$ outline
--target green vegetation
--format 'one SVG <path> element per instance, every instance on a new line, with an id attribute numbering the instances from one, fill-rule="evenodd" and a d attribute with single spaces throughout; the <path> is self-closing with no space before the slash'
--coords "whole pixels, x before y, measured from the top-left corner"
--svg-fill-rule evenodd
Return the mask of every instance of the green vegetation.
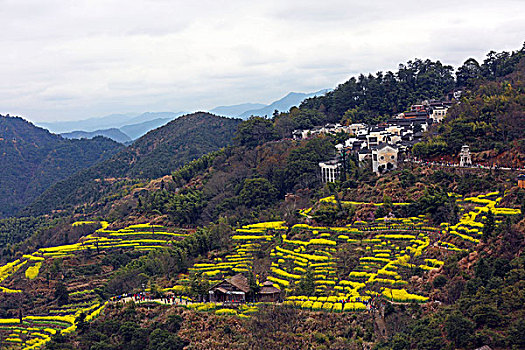
<path id="1" fill-rule="evenodd" d="M 147 193 L 141 198 L 138 212 L 150 216 L 160 213 L 166 213 L 172 222 L 181 225 L 200 223 L 217 220 L 221 215 L 226 215 L 232 220 L 244 220 L 248 217 L 260 215 L 265 209 L 273 205 L 287 193 L 303 188 L 315 188 L 321 186 L 317 176 L 318 162 L 333 155 L 333 141 L 328 138 L 316 138 L 298 144 L 288 141 L 276 143 L 269 143 L 255 147 L 231 147 L 190 163 L 172 174 L 173 182 L 167 182 L 162 189 Z M 193 181 L 195 174 L 199 181 Z"/>
<path id="2" fill-rule="evenodd" d="M 379 72 L 375 75 L 369 74 L 368 76 L 362 75 L 356 78 L 352 78 L 324 96 L 308 99 L 301 104 L 300 108 L 319 111 L 326 115 L 327 121 L 336 122 L 341 121 L 357 123 L 361 122 L 372 123 L 384 120 L 394 114 L 403 112 L 410 105 L 425 99 L 440 98 L 445 95 L 454 88 L 453 67 L 445 65 L 438 61 L 416 59 L 405 64 L 400 64 L 397 72 Z"/>
<path id="3" fill-rule="evenodd" d="M 525 66 L 525 49 L 509 54 L 497 54 L 491 53 L 485 62 L 472 73 L 473 77 L 467 78 L 465 82 L 460 82 L 467 85 L 468 89 L 464 94 L 460 104 L 453 106 L 447 113 L 446 123 L 437 126 L 438 135 L 431 138 L 427 141 L 414 145 L 413 154 L 423 158 L 440 157 L 457 154 L 463 144 L 468 144 L 473 152 L 491 151 L 495 153 L 493 157 L 511 149 L 516 153 L 524 153 L 525 125 L 525 103 L 523 99 Z M 508 166 L 516 166 L 514 159 L 505 159 Z M 458 81 L 462 74 L 460 70 L 458 77 Z M 474 80 L 478 84 L 471 84 Z"/>
<path id="4" fill-rule="evenodd" d="M 48 216 L 0 220 L 3 262 L 0 266 L 0 339 L 4 348 L 31 349 L 45 345 L 46 349 L 176 349 L 273 348 L 350 349 L 469 349 L 487 345 L 495 349 L 519 349 L 523 347 L 525 266 L 523 257 L 525 192 L 515 186 L 516 173 L 503 170 L 438 168 L 408 162 L 382 177 L 374 176 L 351 155 L 346 156 L 345 173 L 336 183 L 322 184 L 318 176 L 318 162 L 334 157 L 334 145 L 343 140 L 343 135 L 326 135 L 299 141 L 289 139 L 291 130 L 333 122 L 380 121 L 424 98 L 440 97 L 455 87 L 464 88 L 465 96 L 449 115 L 414 151 L 430 157 L 454 153 L 447 150 L 461 144 L 463 131 L 480 159 L 498 157 L 519 163 L 522 137 L 523 50 L 512 53 L 490 54 L 482 65 L 469 59 L 453 79 L 451 68 L 437 62 L 416 60 L 400 67 L 399 72 L 356 77 L 323 97 L 311 99 L 287 113 L 277 113 L 270 119 L 256 117 L 240 122 L 200 113 L 183 117 L 149 134 L 118 154 L 51 187 L 27 212 L 52 214 Z M 238 274 L 246 276 L 246 296 L 255 302 L 241 305 L 209 302 L 209 287 Z M 267 302 L 258 291 L 280 289 L 280 304 Z"/>
<path id="5" fill-rule="evenodd" d="M 18 243 L 32 236 L 38 230 L 44 227 L 53 225 L 49 222 L 49 218 L 41 216 L 40 217 L 9 218 L 0 220 L 0 247 L 4 247 L 4 249 L 10 250 L 10 245 Z"/>
<path id="6" fill-rule="evenodd" d="M 56 182 L 65 179 L 78 171 L 110 157 L 122 149 L 122 145 L 107 138 L 97 137 L 90 140 L 69 140 L 53 134 L 26 121 L 21 118 L 0 115 L 0 166 L 2 170 L 0 178 L 0 218 L 15 215 L 24 207 L 29 204 Z"/>
<path id="7" fill-rule="evenodd" d="M 139 180 L 157 178 L 169 174 L 174 170 L 190 161 L 226 146 L 232 142 L 234 131 L 240 120 L 219 117 L 204 113 L 196 113 L 177 118 L 163 127 L 150 132 L 111 158 L 92 167 L 77 173 L 73 176 L 52 186 L 23 212 L 27 214 L 39 214 L 48 213 L 55 209 L 70 209 L 79 204 L 101 201 L 103 205 L 129 193 L 123 187 L 138 184 Z"/>

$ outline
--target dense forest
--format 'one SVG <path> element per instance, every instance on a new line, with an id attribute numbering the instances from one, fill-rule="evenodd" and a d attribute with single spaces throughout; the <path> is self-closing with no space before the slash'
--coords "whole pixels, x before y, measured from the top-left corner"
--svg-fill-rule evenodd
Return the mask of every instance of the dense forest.
<path id="1" fill-rule="evenodd" d="M 472 72 L 473 76 L 466 82 L 471 86 L 465 93 L 460 103 L 454 106 L 449 110 L 446 122 L 435 128 L 436 136 L 430 137 L 428 141 L 415 145 L 413 153 L 418 156 L 425 158 L 457 154 L 463 144 L 469 144 L 474 152 L 492 151 L 498 154 L 513 149 L 515 155 L 525 153 L 525 101 L 522 96 L 525 89 L 525 59 L 514 65 L 514 70 L 508 75 L 491 80 L 481 78 L 482 66 Z M 478 80 L 478 85 L 472 86 L 472 79 Z M 508 165 L 515 166 L 511 159 Z"/>
<path id="2" fill-rule="evenodd" d="M 18 211 L 30 203 L 52 185 L 58 181 L 62 180 L 82 169 L 86 168 L 110 157 L 122 149 L 122 145 L 104 137 L 99 137 L 89 140 L 68 140 L 35 126 L 21 118 L 6 116 L 0 116 L 0 166 L 2 170 L 0 177 L 0 217 L 15 215 Z"/>
<path id="3" fill-rule="evenodd" d="M 490 52 L 481 64 L 474 59 L 469 59 L 460 67 L 456 70 L 454 78 L 454 68 L 443 64 L 439 61 L 415 59 L 404 64 L 400 64 L 397 72 L 382 72 L 352 78 L 324 96 L 316 97 L 305 100 L 300 106 L 300 110 L 305 113 L 321 112 L 327 122 L 357 122 L 374 123 L 382 120 L 404 111 L 412 104 L 417 104 L 424 100 L 445 98 L 453 89 L 467 90 L 483 81 L 492 81 L 512 73 L 519 62 L 525 55 L 525 44 L 521 50 L 510 52 Z"/>
<path id="4" fill-rule="evenodd" d="M 221 216 L 227 215 L 231 220 L 247 220 L 254 215 L 264 212 L 266 208 L 277 205 L 286 194 L 300 189 L 317 188 L 320 184 L 317 174 L 318 162 L 331 157 L 333 153 L 333 141 L 329 138 L 320 138 L 297 144 L 291 141 L 275 142 L 252 147 L 244 146 L 231 147 L 188 164 L 172 174 L 172 179 L 167 181 L 163 187 L 140 198 L 140 202 L 136 209 L 139 214 L 152 215 L 157 212 L 165 213 L 171 222 L 181 225 L 191 225 L 198 222 L 203 223 L 217 220 Z M 268 123 L 264 118 L 251 119 L 252 122 Z M 175 188 L 183 188 L 176 192 Z"/>
<path id="5" fill-rule="evenodd" d="M 41 216 L 42 217 L 25 217 L 19 218 L 13 217 L 0 220 L 0 246 L 9 251 L 12 245 L 24 241 L 33 235 L 43 227 L 52 226 L 52 222 L 50 222 L 49 218 Z"/>
<path id="6" fill-rule="evenodd" d="M 195 113 L 190 115 L 179 117 L 166 125 L 150 132 L 111 158 L 92 167 L 79 172 L 67 179 L 57 183 L 44 193 L 32 204 L 24 210 L 24 215 L 38 215 L 49 212 L 54 209 L 72 208 L 76 205 L 97 201 L 109 194 L 120 191 L 122 187 L 128 184 L 138 184 L 140 180 L 156 178 L 167 175 L 187 162 L 231 144 L 236 127 L 240 120 L 219 117 L 204 113 Z"/>

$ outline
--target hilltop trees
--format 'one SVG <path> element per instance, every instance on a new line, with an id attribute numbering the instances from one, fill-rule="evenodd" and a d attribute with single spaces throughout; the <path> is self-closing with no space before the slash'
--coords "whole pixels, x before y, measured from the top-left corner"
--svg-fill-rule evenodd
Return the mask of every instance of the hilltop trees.
<path id="1" fill-rule="evenodd" d="M 237 129 L 237 133 L 234 139 L 239 145 L 250 147 L 253 147 L 278 138 L 278 136 L 274 128 L 274 126 L 271 120 L 261 117 L 250 117 L 249 119 L 241 123 Z"/>
<path id="2" fill-rule="evenodd" d="M 423 60 L 417 59 L 406 64 L 400 64 L 397 72 L 379 72 L 375 74 L 361 75 L 357 78 L 353 77 L 324 96 L 307 99 L 301 104 L 300 109 L 313 110 L 318 111 L 326 115 L 325 122 L 338 122 L 347 111 L 345 119 L 348 120 L 350 115 L 352 123 L 359 122 L 374 123 L 386 118 L 390 115 L 404 111 L 409 105 L 425 99 L 440 98 L 454 88 L 455 83 L 452 66 L 444 65 L 439 61 Z"/>
<path id="3" fill-rule="evenodd" d="M 505 76 L 511 73 L 519 62 L 525 55 L 525 44 L 524 42 L 522 49 L 517 51 L 512 52 L 508 52 L 504 51 L 498 53 L 494 51 L 489 52 L 481 67 L 481 70 L 483 77 L 493 80 L 499 77 Z"/>
<path id="4" fill-rule="evenodd" d="M 511 53 L 489 53 L 486 60 L 481 65 L 474 59 L 467 60 L 457 73 L 457 86 L 468 89 L 464 93 L 460 104 L 456 104 L 447 111 L 446 123 L 440 125 L 435 129 L 438 135 L 434 134 L 426 140 L 415 145 L 412 150 L 415 155 L 426 159 L 438 156 L 451 155 L 457 155 L 463 144 L 469 144 L 472 151 L 476 152 L 489 151 L 500 153 L 514 146 L 509 143 L 518 141 L 517 145 L 521 144 L 522 140 L 525 136 L 525 102 L 522 97 L 525 86 L 523 78 L 525 71 L 525 51 L 524 49 Z"/>
<path id="5" fill-rule="evenodd" d="M 465 87 L 469 88 L 473 87 L 476 82 L 482 77 L 482 70 L 480 64 L 473 58 L 468 58 L 461 67 L 459 67 L 456 73 L 457 85 L 459 87 Z"/>

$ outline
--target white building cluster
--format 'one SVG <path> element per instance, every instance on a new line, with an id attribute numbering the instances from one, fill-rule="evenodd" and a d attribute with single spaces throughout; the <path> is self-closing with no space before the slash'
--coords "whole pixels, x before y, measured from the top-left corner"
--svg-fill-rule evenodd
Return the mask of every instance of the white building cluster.
<path id="1" fill-rule="evenodd" d="M 371 161 L 372 170 L 379 175 L 387 171 L 397 168 L 399 155 L 404 153 L 411 149 L 414 144 L 420 141 L 423 135 L 433 123 L 439 123 L 445 118 L 448 109 L 454 102 L 430 100 L 418 105 L 411 106 L 410 111 L 399 114 L 386 122 L 371 126 L 360 123 L 356 123 L 346 126 L 338 124 L 329 124 L 306 130 L 295 130 L 292 135 L 296 139 L 303 139 L 322 134 L 334 134 L 345 133 L 349 136 L 344 143 L 336 146 L 339 151 L 355 154 L 360 162 Z M 339 170 L 339 160 L 330 160 L 332 161 L 319 163 L 323 182 L 334 182 Z"/>

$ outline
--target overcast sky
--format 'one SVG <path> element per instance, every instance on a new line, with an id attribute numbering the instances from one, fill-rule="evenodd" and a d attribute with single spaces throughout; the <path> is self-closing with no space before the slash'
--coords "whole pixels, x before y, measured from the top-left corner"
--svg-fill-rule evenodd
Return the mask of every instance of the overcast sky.
<path id="1" fill-rule="evenodd" d="M 22 116 L 33 121 L 74 120 L 114 113 L 155 111 L 190 111 L 210 109 L 216 106 L 250 102 L 269 103 L 291 91 L 310 92 L 335 86 L 360 73 L 394 70 L 397 65 L 415 57 L 436 59 L 457 66 L 471 56 L 481 61 L 489 50 L 517 50 L 525 40 L 525 0 L 408 1 L 298 0 L 233 1 L 125 0 L 71 0 L 0 0 L 0 45 L 0 113 Z"/>

